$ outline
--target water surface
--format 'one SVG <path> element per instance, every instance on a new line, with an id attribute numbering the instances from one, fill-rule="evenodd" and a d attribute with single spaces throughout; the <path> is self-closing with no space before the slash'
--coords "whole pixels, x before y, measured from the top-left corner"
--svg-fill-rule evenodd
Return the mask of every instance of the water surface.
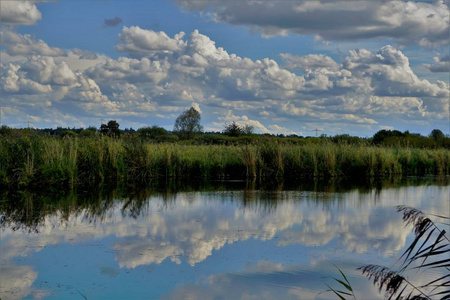
<path id="1" fill-rule="evenodd" d="M 335 264 L 347 274 L 360 299 L 382 298 L 375 287 L 355 269 L 363 265 L 372 264 L 393 265 L 412 238 L 411 228 L 404 225 L 401 214 L 396 211 L 395 205 L 408 205 L 432 214 L 444 214 L 449 211 L 450 186 L 448 177 L 440 177 L 358 185 L 342 182 L 321 183 L 315 182 L 290 184 L 282 183 L 259 184 L 244 182 L 198 183 L 193 185 L 160 186 L 152 188 L 101 191 L 96 193 L 79 191 L 66 194 L 4 193 L 1 198 L 0 299 L 36 298 L 41 299 L 289 299 L 328 299 L 334 296 L 329 293 L 320 293 L 327 290 L 325 283 L 334 285 L 332 277 L 339 277 Z"/>

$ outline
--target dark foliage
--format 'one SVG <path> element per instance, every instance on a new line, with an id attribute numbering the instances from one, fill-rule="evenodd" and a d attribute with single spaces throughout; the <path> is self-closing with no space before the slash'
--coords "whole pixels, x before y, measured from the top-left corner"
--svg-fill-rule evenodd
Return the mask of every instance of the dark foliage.
<path id="1" fill-rule="evenodd" d="M 111 120 L 106 124 L 101 124 L 100 131 L 102 134 L 107 135 L 111 137 L 119 137 L 121 133 L 119 129 L 120 124 L 116 122 L 118 121 L 112 120 Z"/>
<path id="2" fill-rule="evenodd" d="M 145 139 L 149 139 L 157 141 L 167 141 L 174 140 L 174 137 L 177 138 L 165 129 L 161 127 L 155 125 L 155 126 L 148 127 L 144 127 L 137 130 L 137 134 L 142 138 Z"/>
<path id="3" fill-rule="evenodd" d="M 195 137 L 198 133 L 202 132 L 203 128 L 200 124 L 201 117 L 199 112 L 192 107 L 185 111 L 176 119 L 173 131 L 180 139 L 191 139 Z"/>
<path id="4" fill-rule="evenodd" d="M 223 134 L 224 134 L 231 137 L 238 137 L 244 135 L 249 135 L 253 133 L 254 127 L 250 125 L 247 125 L 243 126 L 234 121 L 230 123 L 229 123 L 224 126 Z"/>
<path id="5" fill-rule="evenodd" d="M 433 129 L 431 133 L 430 134 L 430 138 L 431 136 L 434 140 L 438 141 L 441 140 L 445 138 L 445 136 L 441 130 L 437 129 Z"/>
<path id="6" fill-rule="evenodd" d="M 404 137 L 404 134 L 401 132 L 397 130 L 379 130 L 373 137 L 373 142 L 375 145 L 379 145 L 380 144 L 388 138 L 397 137 L 395 138 Z"/>

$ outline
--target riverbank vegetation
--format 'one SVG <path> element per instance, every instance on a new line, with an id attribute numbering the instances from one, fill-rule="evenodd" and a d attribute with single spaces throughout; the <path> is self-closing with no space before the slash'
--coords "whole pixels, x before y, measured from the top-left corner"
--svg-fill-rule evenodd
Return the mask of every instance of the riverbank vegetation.
<path id="1" fill-rule="evenodd" d="M 152 178 L 208 178 L 213 179 L 290 178 L 379 177 L 394 175 L 450 175 L 450 150 L 446 148 L 449 138 L 442 135 L 436 138 L 402 133 L 402 138 L 414 137 L 418 140 L 423 139 L 431 143 L 426 147 L 411 146 L 412 143 L 398 139 L 396 145 L 392 136 L 387 133 L 382 141 L 347 136 L 301 138 L 251 134 L 247 132 L 239 136 L 229 136 L 223 133 L 198 134 L 195 138 L 184 140 L 161 128 L 154 126 L 133 131 L 110 131 L 103 127 L 104 134 L 94 128 L 56 131 L 45 130 L 0 128 L 0 185 L 15 188 L 39 187 L 44 185 L 72 187 L 76 185 L 93 186 L 105 182 L 146 182 Z M 387 145 L 382 143 L 388 139 Z"/>

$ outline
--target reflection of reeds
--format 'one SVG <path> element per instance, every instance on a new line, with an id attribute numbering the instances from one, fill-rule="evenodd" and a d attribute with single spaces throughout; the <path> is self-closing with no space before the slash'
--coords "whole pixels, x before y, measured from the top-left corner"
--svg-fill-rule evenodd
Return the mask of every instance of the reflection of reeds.
<path id="1" fill-rule="evenodd" d="M 313 177 L 317 178 L 346 177 L 380 177 L 394 175 L 450 174 L 450 151 L 441 149 L 384 148 L 342 144 L 324 143 L 319 144 L 309 143 L 298 145 L 280 143 L 268 141 L 246 145 L 216 145 L 154 144 L 134 138 L 114 139 L 107 137 L 72 137 L 58 138 L 47 136 L 28 136 L 0 137 L 0 185 L 24 187 L 43 184 L 56 185 L 93 185 L 106 181 L 144 182 L 151 178 L 161 177 L 210 178 L 292 178 Z"/>

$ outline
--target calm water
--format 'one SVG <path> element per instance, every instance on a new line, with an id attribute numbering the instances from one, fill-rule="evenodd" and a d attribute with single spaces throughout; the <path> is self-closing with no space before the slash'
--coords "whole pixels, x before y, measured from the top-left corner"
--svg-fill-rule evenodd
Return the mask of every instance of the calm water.
<path id="1" fill-rule="evenodd" d="M 16 195 L 5 193 L 1 196 L 0 299 L 42 298 L 47 299 L 323 299 L 336 298 L 330 293 L 319 293 L 327 290 L 325 283 L 335 286 L 332 277 L 339 277 L 335 264 L 346 273 L 355 288 L 359 299 L 382 298 L 372 284 L 355 269 L 363 265 L 372 264 L 392 265 L 411 240 L 411 228 L 405 226 L 394 206 L 404 204 L 418 208 L 428 213 L 449 214 L 450 181 L 448 177 L 415 179 L 358 186 L 342 182 L 257 185 L 253 183 L 239 182 L 160 186 L 150 189 L 118 190 L 39 195 L 28 193 Z"/>

